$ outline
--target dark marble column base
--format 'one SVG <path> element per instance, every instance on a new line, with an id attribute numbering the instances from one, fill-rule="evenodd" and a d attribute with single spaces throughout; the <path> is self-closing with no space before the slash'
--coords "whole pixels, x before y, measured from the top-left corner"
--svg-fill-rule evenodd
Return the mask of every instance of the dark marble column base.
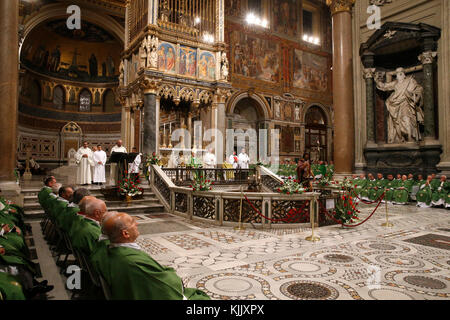
<path id="1" fill-rule="evenodd" d="M 373 147 L 366 147 L 364 150 L 364 154 L 367 161 L 366 171 L 368 172 L 375 173 L 380 172 L 384 174 L 392 173 L 393 174 L 407 174 L 412 173 L 415 175 L 420 174 L 425 175 L 439 172 L 437 166 L 440 161 L 440 155 L 442 152 L 442 145 L 426 145 L 420 146 L 416 144 L 405 144 L 403 145 L 389 145 Z"/>

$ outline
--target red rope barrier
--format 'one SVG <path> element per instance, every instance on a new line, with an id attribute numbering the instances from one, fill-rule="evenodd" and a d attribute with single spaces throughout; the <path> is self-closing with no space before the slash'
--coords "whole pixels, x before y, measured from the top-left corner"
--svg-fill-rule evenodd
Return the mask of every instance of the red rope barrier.
<path id="1" fill-rule="evenodd" d="M 363 199 L 358 196 L 358 193 L 357 195 L 355 191 L 355 197 L 361 201 L 362 203 L 367 204 L 372 204 L 378 202 L 378 200 L 381 196 L 376 200 L 372 201 L 368 201 Z"/>
<path id="2" fill-rule="evenodd" d="M 289 211 L 287 218 L 279 219 L 272 219 L 263 215 L 249 200 L 245 194 L 244 195 L 244 196 L 246 200 L 255 212 L 262 217 L 263 217 L 267 220 L 269 220 L 273 222 L 279 222 L 281 221 L 286 222 L 290 220 L 302 212 L 306 205 L 309 204 L 309 200 L 305 202 L 305 204 L 301 207 L 298 209 L 290 209 L 293 210 L 291 215 Z M 308 214 L 308 212 L 306 212 L 305 215 Z"/>
<path id="3" fill-rule="evenodd" d="M 341 222 L 343 221 L 338 220 L 332 216 L 330 216 L 328 212 L 319 201 L 319 207 L 320 205 L 322 209 L 324 209 L 325 214 L 333 220 L 338 223 L 339 223 L 344 226 L 349 227 L 355 227 L 360 225 L 364 223 L 371 218 L 374 213 L 375 213 L 382 201 L 385 195 L 385 192 L 379 197 L 379 201 L 377 205 L 370 215 L 365 219 L 361 222 L 357 224 L 351 225 L 345 224 Z"/>

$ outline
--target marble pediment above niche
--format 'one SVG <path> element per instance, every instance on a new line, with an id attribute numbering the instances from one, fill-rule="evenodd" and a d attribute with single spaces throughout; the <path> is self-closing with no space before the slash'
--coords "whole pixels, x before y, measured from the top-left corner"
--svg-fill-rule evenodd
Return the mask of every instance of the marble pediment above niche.
<path id="1" fill-rule="evenodd" d="M 417 24 L 396 22 L 386 22 L 381 28 L 372 34 L 372 35 L 365 43 L 361 44 L 360 51 L 360 55 L 371 53 L 377 55 L 384 55 L 393 54 L 407 50 L 421 47 L 425 38 L 439 39 L 441 30 L 439 28 L 426 24 L 421 23 Z"/>

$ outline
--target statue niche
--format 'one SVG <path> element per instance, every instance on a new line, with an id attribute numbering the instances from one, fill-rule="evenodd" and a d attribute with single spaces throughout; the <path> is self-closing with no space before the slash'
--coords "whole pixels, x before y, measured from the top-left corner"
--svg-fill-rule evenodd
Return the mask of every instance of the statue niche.
<path id="1" fill-rule="evenodd" d="M 374 32 L 367 42 L 362 44 L 360 48 L 360 54 L 363 66 L 366 89 L 366 131 L 367 141 L 364 150 L 368 171 L 377 170 L 383 173 L 396 172 L 403 174 L 414 172 L 423 174 L 436 173 L 442 147 L 437 140 L 438 125 L 436 113 L 438 109 L 437 102 L 434 98 L 437 94 L 437 77 L 434 71 L 437 48 L 441 29 L 422 23 L 417 24 L 394 22 L 386 22 L 380 29 Z"/>

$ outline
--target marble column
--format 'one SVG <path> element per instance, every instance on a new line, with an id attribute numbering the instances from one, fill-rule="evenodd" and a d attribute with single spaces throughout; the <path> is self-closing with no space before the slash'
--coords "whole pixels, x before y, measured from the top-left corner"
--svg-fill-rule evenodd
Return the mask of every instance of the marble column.
<path id="1" fill-rule="evenodd" d="M 354 155 L 354 137 L 355 133 L 354 126 L 353 90 L 352 51 L 352 20 L 351 11 L 355 0 L 327 0 L 327 4 L 330 8 L 332 16 L 333 61 L 333 101 L 335 118 L 334 126 L 335 130 L 334 143 L 334 156 L 335 170 L 337 174 L 349 174 L 353 171 Z"/>
<path id="2" fill-rule="evenodd" d="M 426 51 L 421 54 L 418 58 L 421 62 L 423 66 L 423 72 L 424 76 L 423 81 L 423 89 L 424 121 L 424 140 L 435 140 L 435 122 L 434 99 L 434 87 L 433 83 L 434 79 L 433 74 L 433 63 L 437 53 L 432 51 Z"/>
<path id="3" fill-rule="evenodd" d="M 374 88 L 375 90 L 374 80 L 375 68 L 364 68 L 364 75 L 366 87 L 366 131 L 367 141 L 366 145 L 375 145 L 375 121 L 374 117 L 375 113 L 375 101 Z"/>
<path id="4" fill-rule="evenodd" d="M 143 148 L 142 152 L 145 153 L 150 154 L 153 152 L 159 153 L 159 118 L 160 100 L 155 93 L 144 93 L 143 119 Z"/>
<path id="5" fill-rule="evenodd" d="M 15 181 L 14 172 L 16 156 L 17 132 L 17 128 L 18 80 L 18 24 L 19 6 L 18 1 L 0 1 L 0 30 L 2 30 L 0 37 L 0 64 L 2 67 L 0 74 L 0 95 L 2 99 L 0 106 L 0 112 L 3 116 L 0 119 L 0 126 L 2 134 L 0 136 L 0 144 L 2 147 L 0 154 L 0 182 L 5 181 Z"/>

